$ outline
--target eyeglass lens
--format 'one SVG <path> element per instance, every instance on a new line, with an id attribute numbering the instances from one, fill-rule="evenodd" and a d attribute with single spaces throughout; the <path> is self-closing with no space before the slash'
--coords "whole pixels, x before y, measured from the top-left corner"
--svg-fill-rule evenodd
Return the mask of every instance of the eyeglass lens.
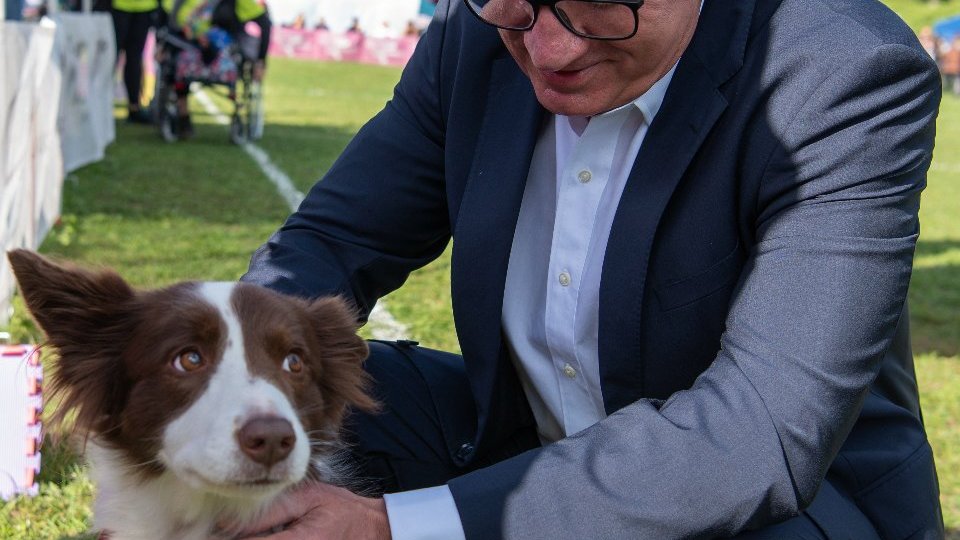
<path id="1" fill-rule="evenodd" d="M 606 38 L 621 38 L 634 34 L 636 21 L 634 9 L 627 5 L 610 2 L 601 2 L 586 0 L 561 0 L 555 3 L 555 12 L 567 28 L 582 36 Z M 504 29 L 523 30 L 529 29 L 535 23 L 535 6 L 526 0 L 467 0 L 474 12 L 487 23 Z"/>

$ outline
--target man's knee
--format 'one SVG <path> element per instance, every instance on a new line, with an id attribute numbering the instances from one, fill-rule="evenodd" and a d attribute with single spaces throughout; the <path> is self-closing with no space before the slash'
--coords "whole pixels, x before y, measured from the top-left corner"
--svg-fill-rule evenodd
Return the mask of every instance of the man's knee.
<path id="1" fill-rule="evenodd" d="M 372 396 L 382 405 L 377 413 L 354 412 L 348 417 L 345 433 L 357 473 L 384 491 L 406 490 L 442 484 L 460 472 L 452 460 L 450 449 L 473 437 L 476 425 L 475 410 L 462 360 L 458 355 L 418 347 L 415 342 L 392 342 L 370 341 L 370 354 L 364 367 L 372 379 Z"/>

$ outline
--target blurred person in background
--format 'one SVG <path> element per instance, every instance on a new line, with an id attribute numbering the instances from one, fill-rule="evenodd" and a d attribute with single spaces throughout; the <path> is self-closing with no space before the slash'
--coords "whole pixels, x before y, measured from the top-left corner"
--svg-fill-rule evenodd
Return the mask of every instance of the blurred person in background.
<path id="1" fill-rule="evenodd" d="M 152 124 L 152 117 L 140 104 L 143 75 L 143 52 L 150 27 L 155 24 L 159 0 L 113 0 L 110 10 L 114 25 L 117 57 L 118 62 L 122 52 L 124 56 L 123 80 L 127 95 L 127 122 L 138 124 Z"/>
<path id="2" fill-rule="evenodd" d="M 939 62 L 940 50 L 941 44 L 939 39 L 935 34 L 931 26 L 924 26 L 918 34 L 918 38 L 923 48 L 933 60 Z"/>
<path id="3" fill-rule="evenodd" d="M 940 69 L 942 74 L 944 87 L 950 92 L 956 94 L 960 94 L 960 34 L 954 37 L 949 42 L 949 46 L 946 47 L 940 58 Z"/>

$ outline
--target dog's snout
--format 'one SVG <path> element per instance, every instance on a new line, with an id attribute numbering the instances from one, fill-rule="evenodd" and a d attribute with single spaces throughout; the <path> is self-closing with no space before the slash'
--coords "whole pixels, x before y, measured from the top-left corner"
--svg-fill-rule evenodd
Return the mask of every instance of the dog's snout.
<path id="1" fill-rule="evenodd" d="M 241 450 L 252 460 L 268 467 L 283 460 L 291 453 L 296 441 L 296 436 L 292 425 L 288 420 L 274 416 L 253 418 L 245 423 L 237 433 L 237 439 Z"/>

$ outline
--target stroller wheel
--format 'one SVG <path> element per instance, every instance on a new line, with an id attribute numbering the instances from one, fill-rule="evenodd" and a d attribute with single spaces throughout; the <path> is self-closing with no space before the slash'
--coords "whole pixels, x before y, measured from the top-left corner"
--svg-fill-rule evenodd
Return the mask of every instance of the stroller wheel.
<path id="1" fill-rule="evenodd" d="M 257 140 L 262 139 L 264 119 L 262 107 L 262 101 L 261 84 L 258 82 L 251 82 L 247 88 L 247 104 L 246 109 L 248 136 L 249 140 Z"/>
<path id="2" fill-rule="evenodd" d="M 166 142 L 174 142 L 178 140 L 178 131 L 176 109 L 176 97 L 170 85 L 158 78 L 158 84 L 152 107 L 155 113 L 155 121 L 161 136 Z"/>
<path id="3" fill-rule="evenodd" d="M 161 136 L 166 142 L 171 143 L 175 142 L 179 139 L 178 126 L 176 125 L 177 119 L 175 115 L 174 115 L 167 112 L 161 116 L 160 121 L 159 128 Z"/>
<path id="4" fill-rule="evenodd" d="M 233 144 L 241 145 L 247 142 L 246 130 L 239 114 L 235 113 L 231 119 L 230 132 L 230 139 Z"/>

